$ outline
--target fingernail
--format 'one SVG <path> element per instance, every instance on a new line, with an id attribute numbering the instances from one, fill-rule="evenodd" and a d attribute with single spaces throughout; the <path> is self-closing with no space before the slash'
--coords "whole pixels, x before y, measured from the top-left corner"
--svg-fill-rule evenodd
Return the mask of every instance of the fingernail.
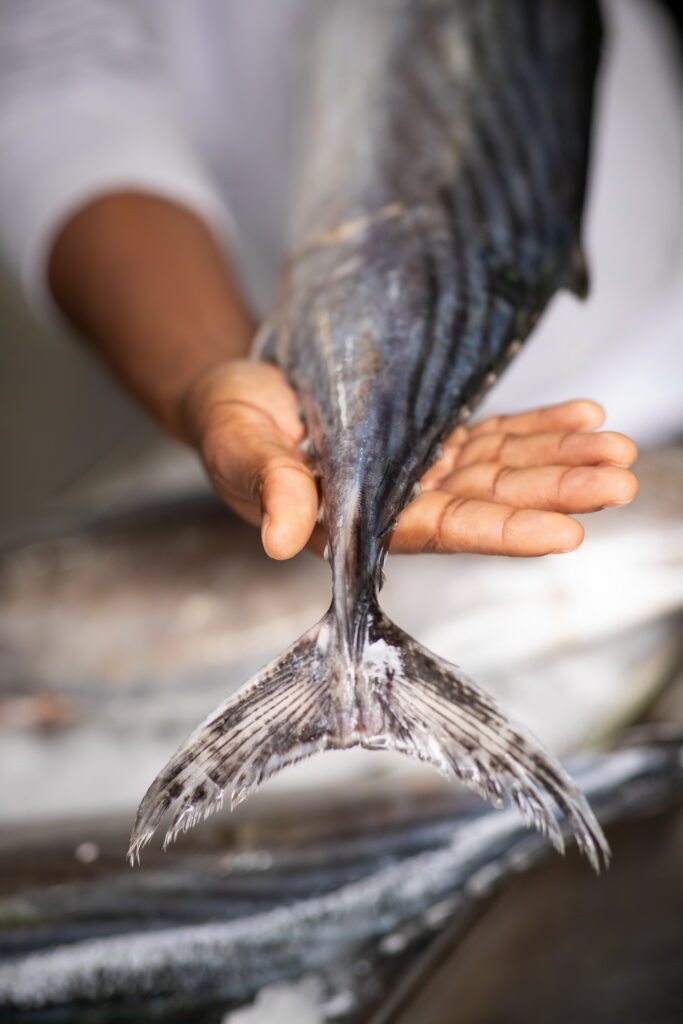
<path id="1" fill-rule="evenodd" d="M 267 534 L 270 524 L 270 517 L 268 513 L 264 513 L 261 524 L 261 535 L 263 547 L 267 550 Z"/>

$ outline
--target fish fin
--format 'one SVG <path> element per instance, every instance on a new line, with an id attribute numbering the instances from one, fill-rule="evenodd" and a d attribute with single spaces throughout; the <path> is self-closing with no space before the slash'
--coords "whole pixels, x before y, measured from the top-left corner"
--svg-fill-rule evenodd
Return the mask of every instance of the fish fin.
<path id="1" fill-rule="evenodd" d="M 186 831 L 222 806 L 224 791 L 229 788 L 233 808 L 261 783 L 283 768 L 318 752 L 338 745 L 331 698 L 327 686 L 327 651 L 331 629 L 329 613 L 321 621 L 211 713 L 179 748 L 149 787 L 139 807 L 129 846 L 128 857 L 132 865 L 149 841 L 163 817 L 170 813 L 172 819 L 164 840 L 164 848 L 182 831 Z"/>
<path id="2" fill-rule="evenodd" d="M 588 268 L 583 248 L 580 241 L 576 239 L 570 247 L 565 267 L 562 284 L 581 299 L 587 298 L 590 288 L 590 280 Z"/>
<path id="3" fill-rule="evenodd" d="M 172 816 L 163 846 L 221 806 L 224 791 L 230 788 L 232 808 L 276 772 L 321 751 L 359 746 L 374 750 L 395 750 L 428 763 L 447 776 L 453 776 L 500 808 L 506 796 L 519 808 L 526 822 L 544 833 L 558 850 L 564 851 L 564 837 L 555 810 L 563 814 L 596 872 L 609 861 L 609 847 L 587 801 L 558 762 L 546 753 L 530 732 L 510 722 L 502 708 L 459 669 L 426 650 L 375 608 L 370 614 L 366 636 L 358 655 L 351 660 L 339 638 L 333 610 L 250 682 L 212 712 L 179 749 L 152 784 L 141 802 L 131 839 L 128 859 L 134 862 L 166 813 Z"/>
<path id="4" fill-rule="evenodd" d="M 530 731 L 512 722 L 502 708 L 459 668 L 433 654 L 380 613 L 369 633 L 365 662 L 371 661 L 370 684 L 384 711 L 388 746 L 433 764 L 441 773 L 453 776 L 499 808 L 506 796 L 518 807 L 525 821 L 547 836 L 557 851 L 564 852 L 564 838 L 555 809 L 565 817 L 579 846 L 597 873 L 610 862 L 610 850 L 601 828 L 583 794 L 557 760 L 547 753 Z"/>

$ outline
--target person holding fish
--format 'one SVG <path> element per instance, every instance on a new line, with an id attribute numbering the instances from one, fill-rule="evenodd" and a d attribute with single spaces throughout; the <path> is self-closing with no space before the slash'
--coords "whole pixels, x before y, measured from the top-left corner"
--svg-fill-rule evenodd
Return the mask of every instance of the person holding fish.
<path id="1" fill-rule="evenodd" d="M 286 560 L 307 546 L 328 556 L 333 569 L 333 605 L 318 626 L 210 717 L 158 778 L 143 801 L 132 848 L 137 853 L 170 806 L 173 833 L 216 805 L 229 784 L 235 801 L 281 767 L 320 749 L 357 745 L 401 749 L 454 774 L 495 801 L 505 792 L 560 845 L 546 795 L 559 803 L 594 865 L 608 856 L 599 827 L 569 777 L 466 676 L 440 662 L 384 618 L 376 602 L 386 551 L 536 556 L 574 550 L 585 534 L 574 515 L 625 504 L 636 496 L 636 443 L 623 433 L 599 430 L 606 414 L 597 402 L 581 397 L 546 404 L 542 389 L 527 386 L 538 407 L 468 422 L 469 415 L 518 350 L 558 288 L 585 294 L 587 282 L 580 241 L 594 77 L 601 41 L 597 6 L 553 0 L 431 4 L 409 0 L 333 3 L 311 47 L 315 59 L 289 244 L 274 312 L 263 322 L 252 358 L 262 296 L 271 294 L 274 257 L 284 251 L 284 198 L 295 161 L 290 149 L 299 98 L 280 41 L 306 23 L 310 4 L 228 4 L 214 25 L 209 4 L 116 5 L 68 0 L 4 1 L 0 63 L 7 159 L 0 175 L 0 193 L 7 201 L 0 225 L 0 244 L 37 304 L 56 307 L 167 431 L 196 448 L 218 493 L 234 511 L 259 527 L 265 552 Z M 269 108 L 271 159 L 230 131 Z M 204 40 L 207 66 L 185 61 L 189 37 Z M 206 114 L 210 91 L 222 96 L 221 127 Z M 561 374 L 563 353 L 537 351 L 536 360 L 550 359 Z M 281 684 L 283 696 L 275 715 L 266 695 Z M 225 735 L 230 728 L 241 751 L 239 767 Z M 293 665 L 305 666 L 308 678 L 291 683 Z M 301 711 L 299 733 L 280 726 Z"/>
<path id="2" fill-rule="evenodd" d="M 23 273 L 39 274 L 38 259 L 46 263 L 51 294 L 62 312 L 165 428 L 197 448 L 220 495 L 240 514 L 261 527 L 264 547 L 273 558 L 290 558 L 309 543 L 322 550 L 322 529 L 315 526 L 319 495 L 311 467 L 299 448 L 304 435 L 294 394 L 279 371 L 247 360 L 257 325 L 231 255 L 220 242 L 229 213 L 184 135 L 158 96 L 167 83 L 151 77 L 144 61 L 153 59 L 150 39 L 174 52 L 185 17 L 176 4 L 147 35 L 125 3 L 117 13 L 106 3 L 28 0 L 20 5 L 3 2 L 2 87 L 16 120 L 25 109 L 26 122 L 16 129 L 21 138 L 40 133 L 31 153 L 7 142 L 3 189 L 5 226 L 0 240 L 6 250 L 20 234 Z M 424 477 L 424 494 L 404 511 L 392 539 L 392 551 L 471 551 L 531 556 L 572 549 L 582 541 L 583 529 L 570 515 L 632 499 L 637 483 L 627 468 L 636 457 L 633 443 L 614 433 L 593 434 L 605 415 L 597 403 L 578 401 L 457 430 L 447 442 L 445 458 Z M 227 16 L 225 30 L 256 33 L 266 11 L 258 4 Z M 295 17 L 267 12 L 282 33 Z M 69 72 L 54 91 L 58 71 L 69 62 Z M 132 76 L 114 66 L 115 59 L 126 60 Z M 189 17 L 201 32 L 205 12 Z M 30 161 L 34 178 L 26 178 L 26 162 Z M 42 77 L 29 68 L 43 63 Z"/>

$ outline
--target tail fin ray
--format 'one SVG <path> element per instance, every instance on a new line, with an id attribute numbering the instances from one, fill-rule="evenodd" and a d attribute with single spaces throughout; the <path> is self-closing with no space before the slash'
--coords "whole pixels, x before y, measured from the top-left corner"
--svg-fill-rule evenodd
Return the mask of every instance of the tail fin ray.
<path id="1" fill-rule="evenodd" d="M 596 870 L 609 860 L 609 850 L 601 830 L 586 800 L 558 762 L 544 751 L 539 741 L 527 730 L 511 722 L 500 706 L 459 669 L 427 651 L 408 635 L 384 618 L 382 631 L 390 644 L 404 651 L 405 673 L 395 688 L 395 703 L 405 705 L 416 718 L 436 736 L 438 731 L 447 738 L 440 743 L 454 776 L 498 807 L 506 793 L 515 804 L 526 821 L 545 834 L 561 853 L 564 848 L 564 839 L 553 809 L 553 800 L 568 821 L 580 847 Z"/>
<path id="2" fill-rule="evenodd" d="M 545 834 L 561 853 L 565 839 L 555 811 L 558 807 L 596 872 L 609 861 L 609 848 L 589 805 L 566 772 L 527 730 L 511 722 L 500 706 L 459 669 L 426 650 L 375 608 L 369 618 L 366 638 L 359 657 L 353 659 L 338 636 L 333 610 L 248 684 L 212 712 L 169 761 L 142 800 L 131 839 L 129 858 L 134 862 L 167 812 L 172 817 L 164 845 L 221 806 L 224 790 L 230 789 L 232 807 L 278 771 L 321 751 L 355 746 L 395 750 L 433 765 L 440 773 L 455 777 L 500 808 L 506 796 L 518 807 L 526 822 Z"/>

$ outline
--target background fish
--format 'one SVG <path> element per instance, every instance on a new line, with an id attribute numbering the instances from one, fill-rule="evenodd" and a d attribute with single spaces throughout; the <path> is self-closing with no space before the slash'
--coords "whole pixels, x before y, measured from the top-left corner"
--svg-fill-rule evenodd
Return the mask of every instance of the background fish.
<path id="1" fill-rule="evenodd" d="M 482 956 L 473 965 L 471 941 L 461 948 L 487 896 L 514 885 L 548 856 L 549 843 L 539 835 L 529 835 L 512 809 L 497 814 L 485 807 L 448 805 L 425 815 L 425 797 L 413 792 L 399 811 L 396 799 L 366 807 L 358 793 L 359 820 L 344 818 L 338 804 L 321 805 L 288 834 L 281 822 L 249 822 L 247 849 L 222 828 L 164 859 L 152 855 L 139 873 L 120 871 L 121 830 L 112 822 L 87 831 L 101 849 L 100 859 L 79 868 L 72 850 L 85 825 L 32 828 L 21 840 L 5 828 L 0 848 L 0 1020 L 16 1022 L 218 1021 L 220 1005 L 240 1005 L 271 984 L 313 975 L 321 981 L 320 1020 L 367 1022 L 378 999 L 384 1007 L 423 982 L 415 968 L 423 953 L 440 962 L 444 937 L 457 948 L 450 972 L 476 970 L 478 1006 L 507 964 Z M 646 729 L 617 751 L 586 756 L 574 762 L 574 770 L 621 855 L 615 869 L 599 887 L 570 861 L 559 864 L 552 893 L 571 893 L 563 918 L 563 937 L 570 939 L 580 966 L 563 978 L 583 999 L 589 1015 L 572 1013 L 546 999 L 541 1012 L 514 1020 L 588 1019 L 597 999 L 610 1001 L 606 1019 L 610 1021 L 679 1020 L 681 938 L 674 899 L 680 859 L 683 785 L 682 734 Z M 528 889 L 517 968 L 536 981 L 509 986 L 505 998 L 514 1003 L 527 988 L 540 993 L 538 959 L 528 954 L 549 890 L 532 899 Z M 600 985 L 586 962 L 586 937 L 609 927 L 615 904 L 621 907 L 620 922 L 628 938 L 626 950 L 597 942 Z M 672 1016 L 642 1016 L 642 992 L 673 1008 Z M 632 982 L 621 989 L 606 985 L 615 957 Z M 280 1023 L 292 1017 L 264 1013 L 257 1019 Z M 499 901 L 490 908 L 493 922 L 499 922 L 502 909 Z M 432 1013 L 407 1015 L 406 1020 L 434 1020 Z M 635 986 L 641 998 L 628 1008 Z M 653 815 L 667 812 L 658 825 Z"/>
<path id="2" fill-rule="evenodd" d="M 293 253 L 284 270 L 279 303 L 260 340 L 259 354 L 283 368 L 299 397 L 321 483 L 321 512 L 327 530 L 333 581 L 332 605 L 321 621 L 204 721 L 160 773 L 141 802 L 129 854 L 136 858 L 167 810 L 173 815 L 167 841 L 221 805 L 224 788 L 231 787 L 233 806 L 273 773 L 318 751 L 359 746 L 400 751 L 432 764 L 499 805 L 508 794 L 529 821 L 564 848 L 552 805 L 557 803 L 595 869 L 608 859 L 607 843 L 584 798 L 558 763 L 467 676 L 420 645 L 385 617 L 377 601 L 391 531 L 447 433 L 468 414 L 517 349 L 558 287 L 585 293 L 586 273 L 579 246 L 593 86 L 601 33 L 596 5 L 586 0 L 344 0 L 326 6 L 315 44 L 314 106 L 295 222 Z"/>

